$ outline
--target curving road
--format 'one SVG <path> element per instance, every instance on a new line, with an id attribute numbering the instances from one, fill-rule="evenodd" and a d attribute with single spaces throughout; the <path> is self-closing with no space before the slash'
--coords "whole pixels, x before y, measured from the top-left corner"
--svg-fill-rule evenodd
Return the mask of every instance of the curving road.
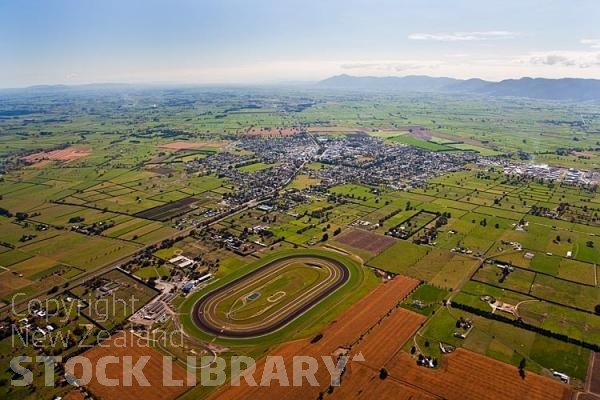
<path id="1" fill-rule="evenodd" d="M 350 275 L 348 268 L 341 262 L 325 256 L 317 255 L 292 255 L 275 260 L 215 290 L 201 298 L 194 306 L 192 312 L 192 320 L 201 330 L 214 335 L 235 338 L 245 338 L 265 335 L 282 328 L 317 304 L 346 283 Z M 242 291 L 249 285 L 276 277 L 284 269 L 290 265 L 300 262 L 306 264 L 316 264 L 328 272 L 327 277 L 303 291 L 292 300 L 275 311 L 266 315 L 259 321 L 247 323 L 241 323 L 220 317 L 217 312 L 217 308 L 220 303 L 235 294 Z"/>

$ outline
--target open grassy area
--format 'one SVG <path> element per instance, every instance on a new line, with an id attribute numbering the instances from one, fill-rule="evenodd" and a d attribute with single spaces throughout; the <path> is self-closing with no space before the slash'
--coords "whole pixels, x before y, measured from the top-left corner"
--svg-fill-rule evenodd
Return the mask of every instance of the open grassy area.
<path id="1" fill-rule="evenodd" d="M 274 168 L 277 166 L 273 164 L 262 163 L 264 162 L 259 162 L 237 168 L 239 172 L 246 173 L 250 173 L 259 171 L 265 169 L 270 168 Z"/>
<path id="2" fill-rule="evenodd" d="M 382 253 L 374 258 L 368 261 L 368 265 L 388 272 L 397 273 L 402 274 L 407 269 L 431 252 L 431 249 L 405 241 L 397 241 Z"/>
<path id="3" fill-rule="evenodd" d="M 394 142 L 401 143 L 433 151 L 451 151 L 456 150 L 451 147 L 441 144 L 434 142 L 422 140 L 406 134 L 404 135 L 394 136 L 388 139 L 389 141 Z"/>

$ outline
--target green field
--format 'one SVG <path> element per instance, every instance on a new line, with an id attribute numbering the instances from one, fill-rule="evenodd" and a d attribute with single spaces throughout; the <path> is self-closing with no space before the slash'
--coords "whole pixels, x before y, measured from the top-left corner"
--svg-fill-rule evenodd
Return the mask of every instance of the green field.
<path id="1" fill-rule="evenodd" d="M 387 139 L 392 142 L 405 144 L 433 151 L 452 151 L 456 150 L 452 147 L 441 144 L 434 142 L 421 140 L 407 134 L 405 135 L 395 136 Z"/>
<path id="2" fill-rule="evenodd" d="M 432 250 L 429 250 L 425 247 L 416 245 L 412 243 L 404 241 L 397 241 L 382 253 L 368 262 L 368 265 L 388 272 L 401 273 L 427 255 Z"/>
<path id="3" fill-rule="evenodd" d="M 251 164 L 241 167 L 237 168 L 239 172 L 246 173 L 250 173 L 260 171 L 264 169 L 277 167 L 277 165 L 258 162 L 260 163 L 255 163 Z"/>

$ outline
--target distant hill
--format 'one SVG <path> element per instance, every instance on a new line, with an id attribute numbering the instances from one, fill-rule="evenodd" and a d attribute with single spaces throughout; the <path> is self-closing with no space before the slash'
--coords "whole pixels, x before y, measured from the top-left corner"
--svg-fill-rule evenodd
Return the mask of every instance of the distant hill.
<path id="1" fill-rule="evenodd" d="M 496 96 L 507 96 L 554 100 L 570 100 L 577 101 L 600 100 L 600 80 L 592 79 L 567 78 L 557 79 L 533 78 L 509 79 L 498 82 L 494 82 L 477 79 L 460 80 L 452 78 L 421 76 L 391 77 L 357 77 L 343 74 L 325 79 L 317 83 L 317 87 L 346 90 L 374 91 L 419 92 L 444 93 L 469 93 Z"/>
<path id="2" fill-rule="evenodd" d="M 361 77 L 357 77 L 343 74 L 329 78 L 319 82 L 317 85 L 332 88 L 346 89 L 379 90 L 410 91 L 422 92 L 423 91 L 438 91 L 450 85 L 460 82 L 459 80 L 451 78 L 437 78 L 426 76 L 387 77 L 373 77 L 369 76 Z"/>

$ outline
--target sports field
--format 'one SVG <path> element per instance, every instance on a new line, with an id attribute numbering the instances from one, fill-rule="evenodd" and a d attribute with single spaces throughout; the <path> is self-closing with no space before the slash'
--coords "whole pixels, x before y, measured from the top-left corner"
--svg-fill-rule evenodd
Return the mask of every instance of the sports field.
<path id="1" fill-rule="evenodd" d="M 290 255 L 270 262 L 256 270 L 210 293 L 197 302 L 193 311 L 193 322 L 204 331 L 217 335 L 229 337 L 246 337 L 259 336 L 278 330 L 345 284 L 349 277 L 350 272 L 342 262 L 326 256 L 316 256 Z"/>

